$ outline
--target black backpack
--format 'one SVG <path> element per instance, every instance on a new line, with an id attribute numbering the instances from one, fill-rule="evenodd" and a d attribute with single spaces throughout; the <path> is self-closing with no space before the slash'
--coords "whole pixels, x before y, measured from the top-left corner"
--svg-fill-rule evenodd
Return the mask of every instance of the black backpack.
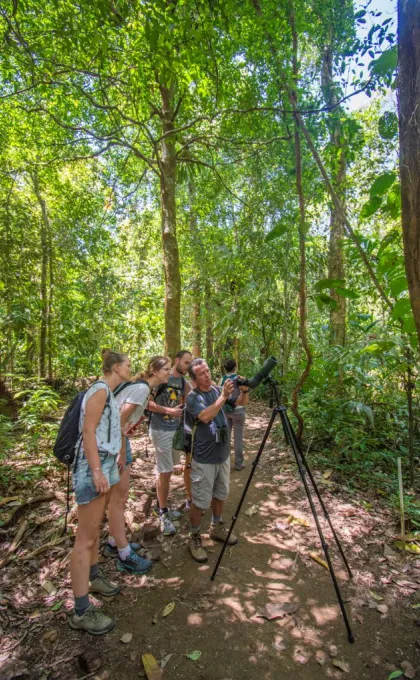
<path id="1" fill-rule="evenodd" d="M 64 464 L 70 467 L 74 461 L 75 455 L 75 449 L 79 439 L 81 440 L 81 434 L 79 431 L 79 424 L 81 407 L 84 396 L 88 390 L 85 390 L 78 393 L 74 398 L 63 416 L 57 436 L 53 449 L 53 453 L 58 460 Z M 111 392 L 108 388 L 108 393 L 105 405 L 109 407 Z M 110 439 L 110 430 L 111 422 L 109 422 L 108 435 L 108 442 Z M 104 381 L 97 381 L 100 382 L 106 384 Z"/>

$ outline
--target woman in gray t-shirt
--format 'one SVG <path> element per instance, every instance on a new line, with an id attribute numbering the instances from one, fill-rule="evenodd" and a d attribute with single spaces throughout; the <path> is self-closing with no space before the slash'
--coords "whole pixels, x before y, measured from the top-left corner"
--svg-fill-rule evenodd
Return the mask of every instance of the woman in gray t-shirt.
<path id="1" fill-rule="evenodd" d="M 93 606 L 89 599 L 89 581 L 91 591 L 110 596 L 119 592 L 119 587 L 105 579 L 98 569 L 98 552 L 100 528 L 109 498 L 110 488 L 119 481 L 117 462 L 117 456 L 121 448 L 121 436 L 119 410 L 112 393 L 115 388 L 122 382 L 131 378 L 131 364 L 126 355 L 103 349 L 103 379 L 95 383 L 86 393 L 81 406 L 80 425 L 81 441 L 76 454 L 72 472 L 73 482 L 78 508 L 78 525 L 75 544 L 71 556 L 71 577 L 75 603 L 74 613 L 70 618 L 70 626 L 75 629 L 85 630 L 96 635 L 104 634 L 115 627 L 115 621 Z"/>

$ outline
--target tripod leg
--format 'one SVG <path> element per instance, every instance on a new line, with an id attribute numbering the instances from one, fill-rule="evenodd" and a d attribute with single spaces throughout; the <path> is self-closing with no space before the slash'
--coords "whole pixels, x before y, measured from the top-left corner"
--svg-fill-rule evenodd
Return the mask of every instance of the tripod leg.
<path id="1" fill-rule="evenodd" d="M 336 533 L 327 508 L 326 507 L 306 458 L 302 451 L 295 434 L 294 430 L 286 411 L 285 413 L 285 418 L 287 419 L 290 429 L 293 438 L 300 457 L 306 470 L 325 517 L 330 528 L 344 564 L 347 570 L 349 577 L 352 579 L 353 575 L 343 550 L 339 539 Z"/>
<path id="2" fill-rule="evenodd" d="M 278 412 L 278 408 L 274 408 L 269 423 L 265 432 L 259 449 L 257 453 L 256 457 L 252 463 L 252 467 L 237 508 L 232 518 L 232 522 L 221 550 L 210 580 L 214 580 L 227 546 L 230 537 L 234 527 L 249 487 L 253 477 L 260 458 L 272 428 L 276 416 Z"/>
<path id="3" fill-rule="evenodd" d="M 324 537 L 322 529 L 306 477 L 306 471 L 300 458 L 296 440 L 284 406 L 280 411 L 283 428 L 288 433 L 291 446 L 311 509 L 317 529 L 320 540 L 330 572 L 337 598 L 346 628 L 348 636 L 349 642 L 354 643 L 354 638 L 347 615 L 344 604 L 329 553 L 329 549 Z"/>

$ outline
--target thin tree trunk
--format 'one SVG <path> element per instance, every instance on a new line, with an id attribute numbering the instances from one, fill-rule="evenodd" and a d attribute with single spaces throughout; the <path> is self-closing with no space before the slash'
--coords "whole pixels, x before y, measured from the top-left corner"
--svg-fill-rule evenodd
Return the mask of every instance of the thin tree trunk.
<path id="1" fill-rule="evenodd" d="M 38 175 L 34 171 L 32 178 L 34 191 L 41 209 L 40 235 L 41 255 L 41 283 L 40 287 L 41 299 L 41 317 L 39 341 L 39 377 L 46 377 L 46 353 L 48 332 L 48 326 L 50 317 L 49 308 L 49 301 L 47 289 L 47 283 L 49 264 L 49 237 L 50 229 L 49 218 L 45 201 L 42 195 L 40 188 Z"/>
<path id="2" fill-rule="evenodd" d="M 296 168 L 296 185 L 299 202 L 299 245 L 300 259 L 299 282 L 299 336 L 306 355 L 306 365 L 292 393 L 292 403 L 291 407 L 294 414 L 298 421 L 298 426 L 296 434 L 299 443 L 302 438 L 304 423 L 303 419 L 298 410 L 298 402 L 299 394 L 309 374 L 313 360 L 307 337 L 307 301 L 306 278 L 306 214 L 302 178 L 302 161 L 299 129 L 296 122 L 296 128 L 294 136 L 294 144 Z M 294 10 L 292 5 L 290 13 L 290 22 L 292 30 L 293 46 L 293 68 L 294 80 L 297 84 L 298 76 L 298 53 L 297 34 L 295 24 Z M 298 95 L 294 92 L 296 99 Z"/>
<path id="3" fill-rule="evenodd" d="M 48 375 L 48 379 L 51 381 L 53 377 L 52 365 L 53 353 L 53 305 L 54 283 L 53 249 L 51 228 L 49 231 L 48 248 L 49 279 L 48 296 L 48 307 L 47 330 L 47 353 Z"/>
<path id="4" fill-rule="evenodd" d="M 194 357 L 201 357 L 202 348 L 201 317 L 201 290 L 199 274 L 201 270 L 201 266 L 199 261 L 197 223 L 197 219 L 195 211 L 195 196 L 196 192 L 194 182 L 190 179 L 188 183 L 189 204 L 190 204 L 189 216 L 190 238 L 193 252 L 194 270 L 192 285 L 192 329 L 193 343 L 192 352 Z"/>
<path id="5" fill-rule="evenodd" d="M 328 276 L 332 279 L 345 279 L 344 260 L 342 242 L 345 235 L 345 228 L 342 215 L 332 203 L 330 217 L 329 263 Z M 344 186 L 347 168 L 345 154 L 340 141 L 341 133 L 340 110 L 330 117 L 330 141 L 334 151 L 334 159 L 337 164 L 337 172 L 334 179 L 334 187 L 344 206 L 345 202 Z M 338 295 L 335 289 L 330 289 L 330 295 L 336 305 L 330 308 L 330 344 L 344 346 L 346 333 L 346 298 Z M 322 76 L 322 87 L 326 103 L 330 106 L 336 105 L 338 100 L 333 81 L 333 59 L 332 48 L 329 46 L 324 49 Z"/>
<path id="6" fill-rule="evenodd" d="M 181 348 L 180 327 L 181 280 L 180 276 L 179 253 L 176 230 L 176 155 L 174 137 L 169 135 L 161 140 L 160 177 L 162 242 L 163 246 L 163 260 L 165 279 L 165 353 L 173 358 Z M 173 88 L 160 87 L 162 102 L 162 131 L 164 135 L 174 129 L 173 114 Z"/>
<path id="7" fill-rule="evenodd" d="M 214 355 L 214 346 L 213 323 L 213 317 L 211 307 L 211 299 L 210 286 L 208 282 L 206 282 L 205 289 L 206 311 L 206 358 L 207 362 L 212 362 Z"/>
<path id="8" fill-rule="evenodd" d="M 413 0 L 398 0 L 398 84 L 401 192 L 402 206 L 402 225 L 405 259 L 405 265 L 409 289 L 409 294 L 418 336 L 420 343 L 420 74 L 420 2 Z"/>

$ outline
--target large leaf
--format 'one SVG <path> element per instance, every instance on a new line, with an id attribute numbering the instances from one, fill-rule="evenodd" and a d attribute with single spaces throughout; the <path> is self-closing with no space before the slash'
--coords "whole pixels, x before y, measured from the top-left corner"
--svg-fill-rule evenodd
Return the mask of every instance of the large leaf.
<path id="1" fill-rule="evenodd" d="M 269 242 L 281 236 L 287 231 L 288 225 L 284 223 L 278 223 L 266 236 L 264 241 Z"/>
<path id="2" fill-rule="evenodd" d="M 396 174 L 393 172 L 386 172 L 379 176 L 374 182 L 371 187 L 370 192 L 371 198 L 384 195 L 396 180 Z"/>
<path id="3" fill-rule="evenodd" d="M 382 203 L 382 198 L 379 196 L 373 196 L 368 202 L 363 205 L 360 215 L 361 218 L 367 218 L 374 214 L 378 210 Z"/>
<path id="4" fill-rule="evenodd" d="M 339 296 L 344 297 L 350 299 L 356 299 L 359 297 L 358 293 L 347 288 L 336 288 L 336 292 Z"/>
<path id="5" fill-rule="evenodd" d="M 392 315 L 394 319 L 399 319 L 411 315 L 411 309 L 410 300 L 407 298 L 403 298 L 398 300 L 395 305 L 392 311 Z"/>
<path id="6" fill-rule="evenodd" d="M 322 309 L 322 305 L 324 304 L 329 306 L 333 309 L 337 309 L 337 302 L 331 298 L 331 297 L 326 294 L 321 293 L 316 296 L 316 301 L 319 309 Z"/>
<path id="7" fill-rule="evenodd" d="M 396 68 L 398 59 L 397 51 L 396 46 L 387 50 L 380 55 L 376 60 L 372 61 L 369 65 L 372 75 L 374 75 L 382 77 L 386 76 L 390 76 Z"/>
<path id="8" fill-rule="evenodd" d="M 397 116 L 394 112 L 390 111 L 386 111 L 378 120 L 378 130 L 381 137 L 388 140 L 393 139 L 398 135 L 398 120 Z"/>
<path id="9" fill-rule="evenodd" d="M 324 279 L 320 279 L 315 285 L 315 289 L 318 293 L 326 289 L 332 289 L 343 288 L 345 282 L 343 279 L 328 278 Z"/>
<path id="10" fill-rule="evenodd" d="M 361 354 L 367 353 L 377 355 L 381 354 L 386 351 L 387 351 L 395 346 L 395 343 L 392 341 L 385 341 L 387 340 L 381 341 L 379 340 L 370 344 L 360 351 Z"/>
<path id="11" fill-rule="evenodd" d="M 397 277 L 390 282 L 390 288 L 392 295 L 396 297 L 404 291 L 408 290 L 408 284 L 407 279 L 405 275 L 402 275 Z"/>

